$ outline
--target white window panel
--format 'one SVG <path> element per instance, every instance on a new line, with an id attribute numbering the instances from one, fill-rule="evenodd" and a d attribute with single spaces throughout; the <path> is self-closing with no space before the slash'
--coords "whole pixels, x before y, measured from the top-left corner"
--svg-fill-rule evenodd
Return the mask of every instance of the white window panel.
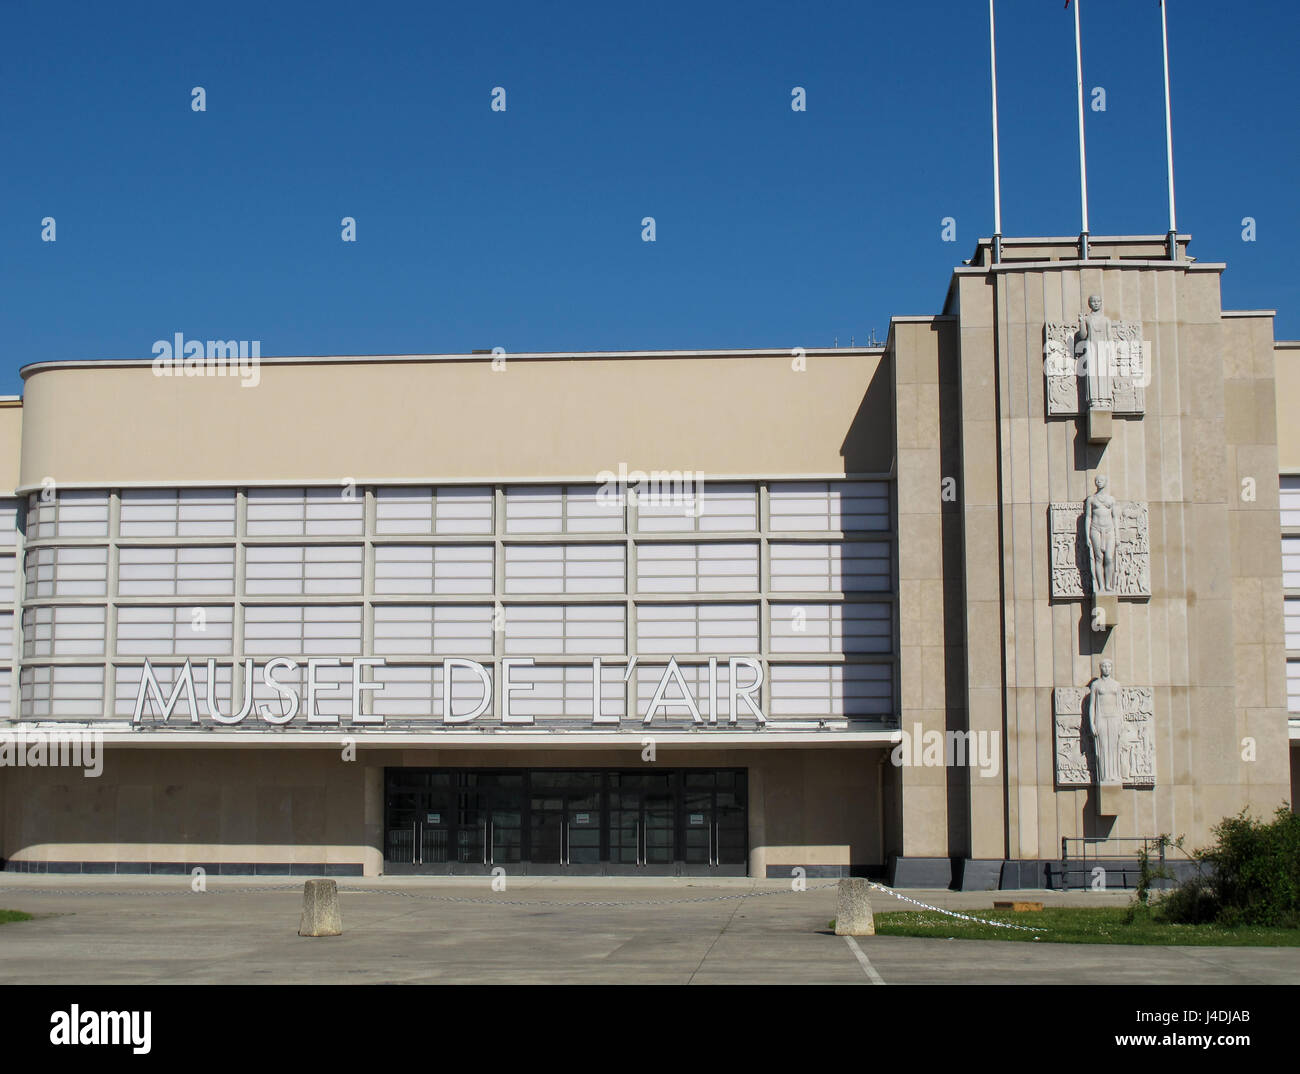
<path id="1" fill-rule="evenodd" d="M 743 483 L 697 484 L 693 481 L 675 485 L 666 482 L 657 492 L 651 487 L 638 495 L 636 508 L 638 532 L 646 533 L 691 532 L 755 532 L 758 527 L 758 501 L 756 485 Z"/>
<path id="2" fill-rule="evenodd" d="M 27 660 L 57 657 L 103 656 L 105 649 L 105 623 L 106 611 L 103 606 L 62 606 L 58 607 L 28 607 L 23 613 L 24 656 Z"/>
<path id="3" fill-rule="evenodd" d="M 349 666 L 320 666 L 316 670 L 317 693 L 315 701 L 315 715 L 335 717 L 346 721 L 351 719 L 353 706 L 352 695 L 353 669 Z M 246 722 L 256 721 L 262 724 L 261 712 L 264 705 L 273 718 L 286 717 L 294 704 L 282 691 L 267 685 L 264 668 L 256 667 L 253 685 L 253 707 Z M 308 717 L 306 692 L 307 658 L 302 658 L 295 669 L 276 667 L 273 672 L 274 679 L 283 686 L 294 691 L 298 697 L 296 713 L 291 725 L 305 725 Z M 310 654 L 321 658 L 327 653 Z"/>
<path id="4" fill-rule="evenodd" d="M 459 595 L 490 595 L 493 591 L 493 546 L 487 544 L 457 545 L 380 545 L 375 547 L 375 592 L 379 594 L 452 596 Z"/>
<path id="5" fill-rule="evenodd" d="M 32 493 L 28 497 L 25 525 L 25 536 L 29 543 L 36 540 L 52 538 L 54 534 L 54 525 L 56 514 L 56 500 L 52 497 L 46 500 L 41 493 Z"/>
<path id="6" fill-rule="evenodd" d="M 626 625 L 625 605 L 510 605 L 505 608 L 504 650 L 507 655 L 606 655 L 623 654 L 626 650 Z"/>
<path id="7" fill-rule="evenodd" d="M 489 487 L 469 487 L 443 486 L 436 489 L 434 531 L 438 535 L 484 535 L 493 533 L 493 489 Z"/>
<path id="8" fill-rule="evenodd" d="M 617 534 L 625 532 L 624 509 L 616 488 L 611 492 L 603 486 L 567 486 L 566 491 L 565 517 L 567 533 L 590 533 Z"/>
<path id="9" fill-rule="evenodd" d="M 107 592 L 107 547 L 49 547 L 28 550 L 26 554 L 25 599 L 48 597 L 104 597 Z"/>
<path id="10" fill-rule="evenodd" d="M 271 546 L 251 545 L 246 550 L 246 574 L 245 591 L 249 596 L 286 594 L 299 595 L 359 594 L 362 588 L 363 548 L 359 545 L 275 545 Z"/>
<path id="11" fill-rule="evenodd" d="M 1300 714 L 1300 660 L 1288 660 L 1286 665 L 1288 712 Z"/>
<path id="12" fill-rule="evenodd" d="M 511 693 L 511 717 L 530 716 L 537 722 L 568 720 L 577 720 L 585 727 L 590 726 L 593 713 L 593 674 L 591 665 L 576 666 L 537 666 L 513 669 L 512 682 L 530 684 L 532 688 Z M 602 665 L 600 672 L 600 713 L 605 718 L 622 718 L 626 706 L 623 680 L 624 668 L 619 665 Z"/>
<path id="13" fill-rule="evenodd" d="M 102 713 L 104 669 L 102 664 L 92 666 L 24 667 L 21 673 L 21 699 L 23 717 L 30 719 L 53 718 L 84 719 L 100 717 Z"/>
<path id="14" fill-rule="evenodd" d="M 12 676 L 12 669 L 7 668 L 0 668 L 0 718 L 14 718 L 11 696 Z"/>
<path id="15" fill-rule="evenodd" d="M 709 666 L 678 663 L 678 667 L 703 721 L 709 722 Z M 643 719 L 664 675 L 666 664 L 639 664 L 636 673 L 636 710 L 638 719 Z M 674 720 L 683 719 L 691 721 L 690 710 L 676 682 L 671 677 L 665 691 L 665 700 L 656 711 L 650 727 L 654 727 L 665 715 Z M 716 689 L 712 710 L 720 723 L 730 718 L 729 694 L 730 670 L 727 661 L 719 660 L 716 666 Z M 753 681 L 754 673 L 750 668 L 740 667 L 738 673 L 742 689 Z M 742 699 L 739 706 L 741 718 L 753 714 Z"/>
<path id="16" fill-rule="evenodd" d="M 117 632 L 117 653 L 121 656 L 229 657 L 233 650 L 233 610 L 231 606 L 123 606 L 118 609 Z"/>
<path id="17" fill-rule="evenodd" d="M 247 493 L 247 532 L 249 537 L 268 536 L 360 536 L 364 531 L 364 498 L 361 491 L 339 487 L 305 489 L 297 488 L 253 489 Z"/>
<path id="18" fill-rule="evenodd" d="M 0 555 L 0 605 L 6 605 L 14 603 L 16 596 L 16 555 Z"/>
<path id="19" fill-rule="evenodd" d="M 892 651 L 892 608 L 887 603 L 774 603 L 771 607 L 771 651 L 775 653 L 839 654 L 887 653 Z"/>
<path id="20" fill-rule="evenodd" d="M 890 530 L 889 485 L 882 481 L 822 481 L 818 482 L 775 482 L 769 488 L 769 529 L 774 532 Z"/>
<path id="21" fill-rule="evenodd" d="M 15 545 L 17 534 L 17 518 L 20 501 L 15 498 L 0 498 L 0 547 L 11 547 Z"/>
<path id="22" fill-rule="evenodd" d="M 0 612 L 0 663 L 11 664 L 14 657 L 14 612 Z"/>
<path id="23" fill-rule="evenodd" d="M 384 690 L 373 692 L 374 714 L 388 719 L 401 718 L 428 719 L 441 723 L 443 699 L 443 666 L 437 665 L 380 666 L 373 669 L 375 682 L 384 683 Z M 464 669 L 453 669 L 452 702 L 452 716 L 463 715 L 476 709 L 483 695 L 483 684 L 477 675 Z M 487 710 L 470 727 L 490 717 L 493 712 L 491 681 L 492 668 L 486 667 L 489 678 Z"/>
<path id="24" fill-rule="evenodd" d="M 97 490 L 59 492 L 56 497 L 54 536 L 79 538 L 108 537 L 108 493 Z"/>
<path id="25" fill-rule="evenodd" d="M 1295 527 L 1300 528 L 1300 475 L 1283 475 L 1280 480 L 1280 497 L 1281 523 L 1283 527 Z"/>
<path id="26" fill-rule="evenodd" d="M 505 492 L 505 533 L 512 534 L 557 533 L 563 532 L 563 490 L 558 486 L 522 486 L 507 488 Z"/>
<path id="27" fill-rule="evenodd" d="M 663 543 L 643 542 L 637 545 L 638 591 L 650 593 L 678 593 L 685 594 L 758 592 L 758 545 L 752 542 L 734 543 L 703 543 L 681 542 Z"/>
<path id="28" fill-rule="evenodd" d="M 810 541 L 806 542 L 772 542 L 769 547 L 772 592 L 888 592 L 891 588 L 891 565 L 890 544 L 885 541 Z"/>
<path id="29" fill-rule="evenodd" d="M 492 534 L 493 490 L 488 487 L 468 487 L 448 486 L 436 488 L 422 487 L 389 487 L 376 489 L 376 532 L 381 535 L 392 534 L 455 536 L 460 535 L 488 535 Z"/>
<path id="30" fill-rule="evenodd" d="M 1295 588 L 1300 589 L 1300 536 L 1284 536 L 1282 540 L 1283 562 L 1283 588 Z"/>
<path id="31" fill-rule="evenodd" d="M 472 658 L 489 657 L 493 654 L 493 607 L 489 605 L 378 605 L 374 613 L 374 653 L 379 656 L 463 656 Z"/>
<path id="32" fill-rule="evenodd" d="M 130 719 L 133 715 L 143 673 L 143 664 L 117 665 L 114 682 L 113 711 L 117 717 Z M 228 662 L 214 664 L 215 674 L 214 696 L 222 715 L 228 717 L 236 714 L 232 702 L 232 664 Z M 207 661 L 197 658 L 190 662 L 200 720 L 209 720 L 213 717 L 208 701 Z M 165 703 L 170 697 L 177 675 L 183 670 L 183 663 L 159 664 L 151 660 L 150 665 Z M 162 711 L 152 694 L 147 693 L 139 727 L 145 727 L 148 720 L 161 719 Z M 188 698 L 183 690 L 167 723 L 182 723 L 190 719 Z M 256 718 L 255 711 L 245 719 L 244 726 L 251 725 Z M 239 672 L 242 680 L 243 672 L 242 665 Z"/>
<path id="33" fill-rule="evenodd" d="M 770 685 L 769 717 L 774 719 L 844 717 L 887 715 L 893 712 L 892 689 L 892 668 L 888 665 L 790 665 L 772 664 L 769 669 Z"/>
<path id="34" fill-rule="evenodd" d="M 245 653 L 258 657 L 292 657 L 314 656 L 347 658 L 359 655 L 361 644 L 361 609 L 357 606 L 249 605 L 245 610 Z"/>
<path id="35" fill-rule="evenodd" d="M 1284 605 L 1285 642 L 1287 650 L 1300 651 L 1300 598 L 1285 598 Z"/>
<path id="36" fill-rule="evenodd" d="M 752 484 L 706 484 L 699 497 L 698 527 L 699 531 L 718 532 L 752 532 L 758 529 L 758 499 L 756 486 Z"/>
<path id="37" fill-rule="evenodd" d="M 232 596 L 234 592 L 234 546 L 150 546 L 146 547 L 121 547 L 119 553 L 118 594 L 124 596 L 198 596 L 203 595 Z"/>
<path id="38" fill-rule="evenodd" d="M 236 503 L 234 490 L 185 489 L 141 490 L 122 490 L 120 509 L 120 533 L 123 538 L 140 537 L 233 537 L 235 533 Z"/>
<path id="39" fill-rule="evenodd" d="M 704 654 L 742 655 L 756 653 L 758 648 L 758 606 L 754 604 L 684 604 L 658 605 L 640 604 L 637 608 L 637 652 L 643 654 L 657 654 L 678 656 Z"/>
<path id="40" fill-rule="evenodd" d="M 626 547 L 621 544 L 595 545 L 574 544 L 562 545 L 507 545 L 505 551 L 505 592 L 509 594 L 616 594 L 625 592 L 626 564 Z"/>
<path id="41" fill-rule="evenodd" d="M 376 515 L 375 520 L 376 533 L 381 535 L 396 534 L 410 534 L 425 535 L 433 533 L 433 489 L 428 486 L 418 487 L 382 487 L 375 490 Z"/>

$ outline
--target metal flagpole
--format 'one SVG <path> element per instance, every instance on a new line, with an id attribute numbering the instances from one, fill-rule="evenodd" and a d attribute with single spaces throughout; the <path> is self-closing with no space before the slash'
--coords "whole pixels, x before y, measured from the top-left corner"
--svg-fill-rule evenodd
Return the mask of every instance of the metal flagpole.
<path id="1" fill-rule="evenodd" d="M 1177 260 L 1177 250 L 1174 181 L 1169 66 L 1166 13 L 1164 0 L 1160 0 L 1164 65 L 1165 108 L 1168 180 L 1169 216 L 1168 255 L 1171 260 Z"/>
<path id="2" fill-rule="evenodd" d="M 998 112 L 994 10 L 994 0 L 989 0 L 990 46 L 990 61 L 992 96 L 993 181 L 994 203 L 994 227 L 992 257 L 994 264 L 1000 262 L 1002 229 L 1001 222 L 1000 183 L 998 132 Z"/>
<path id="3" fill-rule="evenodd" d="M 1079 136 L 1079 151 L 1081 186 L 1081 214 L 1080 257 L 1085 261 L 1088 257 L 1088 235 L 1089 231 L 1084 123 L 1084 97 L 1082 71 L 1079 0 L 1075 0 L 1074 11 L 1076 46 L 1076 70 Z"/>

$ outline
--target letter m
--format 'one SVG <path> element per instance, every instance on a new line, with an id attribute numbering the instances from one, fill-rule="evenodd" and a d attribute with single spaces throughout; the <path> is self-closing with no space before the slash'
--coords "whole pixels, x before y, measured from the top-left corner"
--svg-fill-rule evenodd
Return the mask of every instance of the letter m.
<path id="1" fill-rule="evenodd" d="M 132 718 L 133 723 L 140 723 L 146 699 L 151 697 L 161 711 L 162 722 L 167 722 L 179 699 L 182 689 L 186 689 L 188 700 L 191 722 L 198 723 L 192 667 L 190 661 L 186 660 L 176 680 L 169 697 L 164 701 L 162 692 L 150 663 L 146 658 L 142 669 L 140 683 Z"/>

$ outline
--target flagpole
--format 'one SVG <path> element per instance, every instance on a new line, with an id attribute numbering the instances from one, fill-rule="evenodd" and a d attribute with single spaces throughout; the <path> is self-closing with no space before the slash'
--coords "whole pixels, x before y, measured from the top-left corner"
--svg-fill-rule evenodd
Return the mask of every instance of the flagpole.
<path id="1" fill-rule="evenodd" d="M 1177 260 L 1177 237 L 1175 205 L 1170 86 L 1166 12 L 1164 0 L 1160 0 L 1164 69 L 1165 110 L 1166 130 L 1168 182 L 1169 217 L 1168 255 L 1171 260 Z"/>
<path id="2" fill-rule="evenodd" d="M 994 0 L 989 0 L 990 48 L 990 61 L 992 96 L 993 187 L 994 197 L 994 227 L 992 257 L 993 263 L 1000 263 L 1002 230 L 1001 217 L 998 124 L 998 112 L 994 10 Z"/>
<path id="3" fill-rule="evenodd" d="M 1078 109 L 1079 143 L 1079 151 L 1081 186 L 1081 215 L 1080 256 L 1083 261 L 1088 259 L 1088 231 L 1089 233 L 1084 122 L 1084 97 L 1082 72 L 1080 18 L 1080 0 L 1074 0 L 1074 14 L 1076 45 L 1076 74 Z"/>

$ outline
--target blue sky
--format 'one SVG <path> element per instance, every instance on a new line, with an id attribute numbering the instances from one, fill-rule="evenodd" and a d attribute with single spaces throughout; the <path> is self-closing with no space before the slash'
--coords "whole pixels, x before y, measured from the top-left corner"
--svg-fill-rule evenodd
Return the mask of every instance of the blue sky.
<path id="1" fill-rule="evenodd" d="M 890 315 L 935 312 L 951 271 L 992 228 L 986 4 L 979 0 L 914 3 L 368 3 L 76 3 L 5 0 L 0 9 L 0 139 L 8 152 L 0 180 L 0 392 L 20 391 L 19 366 L 38 360 L 150 356 L 153 341 L 173 337 L 261 340 L 263 355 L 291 354 L 817 346 L 884 335 Z M 1300 337 L 1300 295 L 1294 265 L 1297 207 L 1300 12 L 1295 4 L 1169 0 L 1179 221 L 1200 260 L 1226 260 L 1225 306 L 1278 309 L 1277 336 Z M 1076 234 L 1079 224 L 1072 17 L 1057 0 L 998 2 L 1004 230 L 1007 234 Z M 1087 113 L 1092 233 L 1162 233 L 1167 229 L 1159 9 L 1155 0 L 1083 0 L 1085 85 L 1105 87 L 1107 111 Z M 355 217 L 358 242 L 340 241 L 342 217 Z M 792 87 L 806 88 L 807 112 L 790 110 Z M 656 218 L 657 242 L 641 241 L 642 217 Z M 43 217 L 56 218 L 57 242 L 41 242 Z M 506 88 L 506 112 L 490 110 L 492 87 Z M 1242 242 L 1242 217 L 1257 220 L 1257 242 Z M 956 243 L 941 241 L 941 220 L 956 218 Z M 207 111 L 191 111 L 193 86 L 205 87 Z"/>

